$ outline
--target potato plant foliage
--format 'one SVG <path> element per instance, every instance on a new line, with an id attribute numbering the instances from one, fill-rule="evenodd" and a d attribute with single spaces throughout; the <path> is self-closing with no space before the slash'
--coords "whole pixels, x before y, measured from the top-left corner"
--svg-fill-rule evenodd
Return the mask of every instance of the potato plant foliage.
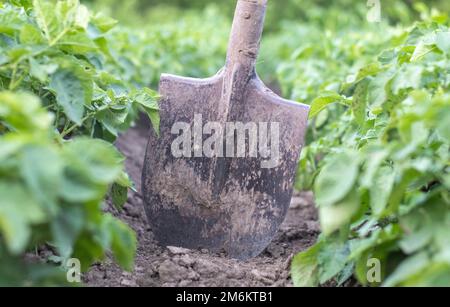
<path id="1" fill-rule="evenodd" d="M 311 124 L 308 145 L 303 151 L 298 174 L 297 187 L 301 189 L 313 189 L 323 231 L 316 245 L 296 256 L 292 263 L 292 276 L 295 284 L 301 286 L 316 286 L 333 280 L 341 285 L 353 274 L 362 285 L 411 286 L 450 285 L 450 165 L 449 161 L 450 139 L 450 32 L 447 14 L 424 11 L 424 20 L 407 29 L 380 24 L 366 29 L 364 25 L 345 30 L 308 36 L 290 59 L 279 67 L 279 77 L 285 88 L 293 97 L 311 102 Z M 380 279 L 373 278 L 373 260 L 380 262 Z M 294 27 L 295 31 L 306 33 L 305 28 Z"/>
<path id="2" fill-rule="evenodd" d="M 49 265 L 24 261 L 25 254 L 32 254 L 35 247 L 46 245 L 55 253 L 51 261 L 63 263 L 69 258 L 78 258 L 84 271 L 94 262 L 104 258 L 106 252 L 111 251 L 116 260 L 124 269 L 132 270 L 136 245 L 135 234 L 129 227 L 103 210 L 103 201 L 108 192 L 116 206 L 120 207 L 125 202 L 128 188 L 132 188 L 132 183 L 123 170 L 124 159 L 111 143 L 119 133 L 130 126 L 139 110 L 146 111 L 156 128 L 159 123 L 156 94 L 146 87 L 133 75 L 123 73 L 126 59 L 108 47 L 112 36 L 107 36 L 117 22 L 105 16 L 92 13 L 76 0 L 62 1 L 8 1 L 0 3 L 0 284 L 30 285 L 60 283 L 64 272 Z"/>
<path id="3" fill-rule="evenodd" d="M 311 105 L 310 126 L 300 162 L 296 185 L 298 190 L 314 190 L 322 231 L 316 245 L 294 257 L 291 270 L 295 286 L 343 284 L 353 276 L 363 285 L 386 286 L 450 285 L 450 93 L 450 33 L 447 1 L 426 1 L 431 5 L 439 5 L 442 11 L 428 9 L 420 0 L 392 1 L 383 7 L 381 23 L 368 23 L 366 1 L 272 0 L 270 4 L 258 69 L 266 83 L 277 80 L 284 95 Z M 84 271 L 110 253 L 124 269 L 132 270 L 136 244 L 135 235 L 129 227 L 104 210 L 106 196 L 118 209 L 123 205 L 133 184 L 124 171 L 124 158 L 112 144 L 120 133 L 132 126 L 139 112 L 146 112 L 156 130 L 159 124 L 156 88 L 160 73 L 167 72 L 195 77 L 208 77 L 223 66 L 233 4 L 215 0 L 214 5 L 199 9 L 212 1 L 169 0 L 166 4 L 178 4 L 177 9 L 165 6 L 152 10 L 157 2 L 108 0 L 84 1 L 92 10 L 74 0 L 0 0 L 0 285 L 58 285 L 66 283 L 65 272 L 58 266 L 70 258 L 79 258 Z M 42 246 L 54 255 L 47 259 L 33 256 Z M 97 11 L 110 9 L 122 20 L 122 24 Z M 371 270 L 378 260 L 380 264 L 380 281 Z"/>

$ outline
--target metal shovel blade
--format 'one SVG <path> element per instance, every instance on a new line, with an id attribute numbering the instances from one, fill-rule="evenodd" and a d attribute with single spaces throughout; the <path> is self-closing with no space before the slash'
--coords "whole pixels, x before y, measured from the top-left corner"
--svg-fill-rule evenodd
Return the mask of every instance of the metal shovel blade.
<path id="1" fill-rule="evenodd" d="M 262 84 L 254 69 L 264 20 L 266 0 L 239 0 L 232 29 L 226 67 L 215 76 L 207 79 L 195 79 L 166 75 L 162 75 L 160 83 L 160 112 L 161 120 L 159 136 L 153 131 L 150 137 L 144 164 L 142 186 L 146 212 L 156 239 L 164 246 L 177 246 L 194 249 L 205 248 L 215 252 L 225 252 L 231 257 L 244 260 L 257 255 L 270 243 L 284 219 L 289 208 L 297 166 L 307 127 L 308 106 L 280 98 Z M 213 154 L 207 153 L 212 148 Z"/>

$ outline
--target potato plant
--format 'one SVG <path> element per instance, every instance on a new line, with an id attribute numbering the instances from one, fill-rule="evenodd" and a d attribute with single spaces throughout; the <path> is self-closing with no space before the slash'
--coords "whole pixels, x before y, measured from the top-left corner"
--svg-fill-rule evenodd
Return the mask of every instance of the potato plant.
<path id="1" fill-rule="evenodd" d="M 449 74 L 450 36 L 448 16 L 436 12 L 408 29 L 382 32 L 388 38 L 376 55 L 370 52 L 363 57 L 349 57 L 347 45 L 334 47 L 324 58 L 315 58 L 316 49 L 298 51 L 299 63 L 309 63 L 319 79 L 310 79 L 309 73 L 287 75 L 281 70 L 281 78 L 287 76 L 294 81 L 286 84 L 311 99 L 311 140 L 303 153 L 299 168 L 298 187 L 306 189 L 313 188 L 322 228 L 322 233 L 316 245 L 296 256 L 292 263 L 292 276 L 295 284 L 302 286 L 315 286 L 334 280 L 341 285 L 353 274 L 361 284 L 393 286 L 437 286 L 450 284 L 449 230 L 450 226 L 450 184 L 449 180 L 450 118 Z M 380 262 L 380 278 L 370 278 L 373 261 Z M 322 66 L 326 69 L 341 69 L 335 74 L 321 75 L 317 68 Z M 317 96 L 310 95 L 318 89 L 322 90 Z M 362 60 L 355 66 L 355 59 Z"/>
<path id="2" fill-rule="evenodd" d="M 104 213 L 103 201 L 109 192 L 115 205 L 119 207 L 126 201 L 127 190 L 134 187 L 124 171 L 122 155 L 111 145 L 119 133 L 130 126 L 139 110 L 146 111 L 156 128 L 159 122 L 156 94 L 142 84 L 119 76 L 121 56 L 111 54 L 106 35 L 117 24 L 114 20 L 99 14 L 93 14 L 77 1 L 36 1 L 8 1 L 0 4 L 0 231 L 0 284 L 34 285 L 52 283 L 65 274 L 51 266 L 24 261 L 24 255 L 45 244 L 55 253 L 52 261 L 63 262 L 69 258 L 78 258 L 85 271 L 91 264 L 104 258 L 107 251 L 111 251 L 117 261 L 124 269 L 132 270 L 136 243 L 135 235 L 129 227 L 109 214 Z"/>

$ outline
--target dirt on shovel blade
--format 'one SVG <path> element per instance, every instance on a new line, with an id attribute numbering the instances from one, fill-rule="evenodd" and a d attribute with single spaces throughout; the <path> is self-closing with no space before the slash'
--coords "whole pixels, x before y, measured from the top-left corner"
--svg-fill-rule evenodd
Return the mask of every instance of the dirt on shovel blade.
<path id="1" fill-rule="evenodd" d="M 136 231 L 138 239 L 138 247 L 134 272 L 130 273 L 122 271 L 110 258 L 100 264 L 94 265 L 92 269 L 84 275 L 84 280 L 88 286 L 236 286 L 291 286 L 292 282 L 289 275 L 291 258 L 298 252 L 306 249 L 314 243 L 319 233 L 319 225 L 317 221 L 317 214 L 310 193 L 299 193 L 294 196 L 286 219 L 274 240 L 260 256 L 244 262 L 226 258 L 223 254 L 211 255 L 205 250 L 190 250 L 174 247 L 163 248 L 153 238 L 152 230 L 147 222 L 142 202 L 140 191 L 130 193 L 128 200 L 121 212 L 114 210 L 112 206 L 107 206 L 112 213 L 127 223 Z M 138 188 L 141 186 L 141 173 L 150 124 L 145 120 L 141 120 L 137 127 L 130 130 L 119 138 L 116 145 L 126 157 L 126 168 Z"/>

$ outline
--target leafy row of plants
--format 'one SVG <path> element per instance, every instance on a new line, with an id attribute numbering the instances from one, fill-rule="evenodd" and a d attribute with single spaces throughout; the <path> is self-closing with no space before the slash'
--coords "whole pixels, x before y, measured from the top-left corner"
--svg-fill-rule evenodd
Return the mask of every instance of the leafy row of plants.
<path id="1" fill-rule="evenodd" d="M 227 17 L 215 7 L 209 7 L 202 11 L 201 15 L 197 12 L 185 12 L 175 20 L 169 19 L 169 21 L 151 19 L 152 23 L 144 23 L 139 27 L 118 27 L 110 32 L 106 38 L 113 43 L 109 45 L 110 52 L 118 57 L 122 70 L 116 72 L 132 83 L 146 84 L 153 88 L 157 88 L 161 73 L 169 73 L 198 78 L 203 78 L 214 75 L 224 65 L 229 31 L 231 23 L 231 17 Z M 161 11 L 159 15 L 167 19 L 168 12 Z"/>
<path id="2" fill-rule="evenodd" d="M 107 9 L 114 16 L 124 23 L 140 27 L 149 20 L 159 25 L 163 23 L 176 21 L 188 14 L 202 15 L 205 8 L 216 7 L 226 16 L 231 17 L 235 8 L 235 1 L 212 0 L 129 0 L 125 2 L 120 0 L 83 0 L 83 2 L 95 8 Z M 269 0 L 266 19 L 266 31 L 277 34 L 282 28 L 283 21 L 317 22 L 328 27 L 335 25 L 334 18 L 327 18 L 330 14 L 347 23 L 365 19 L 368 8 L 378 2 L 372 1 L 341 0 L 336 2 L 325 0 L 295 0 L 273 1 Z M 379 2 L 382 7 L 384 17 L 394 24 L 399 22 L 409 24 L 420 14 L 414 7 L 424 7 L 423 3 L 434 6 L 443 11 L 449 10 L 450 6 L 447 1 L 439 0 L 406 0 L 386 1 L 380 0 Z"/>
<path id="3" fill-rule="evenodd" d="M 203 77 L 214 74 L 223 64 L 230 21 L 216 8 L 207 8 L 201 17 L 195 13 L 186 13 L 180 20 L 157 24 L 146 24 L 138 29 L 121 25 L 106 15 L 93 12 L 76 0 L 11 0 L 0 3 L 0 173 L 1 195 L 10 189 L 12 194 L 0 200 L 0 284 L 7 285 L 59 284 L 65 281 L 64 271 L 54 266 L 54 262 L 64 265 L 69 258 L 79 258 L 84 271 L 94 262 L 101 260 L 111 251 L 118 263 L 127 270 L 132 270 L 136 245 L 135 236 L 129 227 L 108 214 L 104 214 L 105 198 L 109 195 L 113 204 L 120 208 L 127 199 L 127 191 L 134 186 L 123 169 L 123 156 L 111 145 L 118 135 L 132 125 L 139 112 L 147 113 L 156 130 L 159 125 L 157 94 L 150 88 L 156 88 L 161 72 L 168 72 L 197 77 Z M 49 265 L 30 260 L 37 249 L 43 246 L 54 253 Z M 217 35 L 206 39 L 214 30 Z"/>
<path id="4" fill-rule="evenodd" d="M 292 261 L 292 276 L 295 284 L 301 286 L 316 286 L 333 280 L 341 285 L 353 275 L 362 285 L 408 286 L 413 285 L 450 285 L 450 161 L 449 157 L 450 149 L 450 34 L 448 15 L 433 11 L 425 20 L 406 30 L 378 25 L 380 34 L 371 32 L 343 31 L 344 36 L 335 31 L 321 42 L 303 45 L 280 70 L 279 77 L 286 91 L 290 91 L 295 98 L 301 98 L 311 102 L 311 126 L 308 145 L 302 153 L 297 184 L 298 188 L 314 190 L 322 228 L 322 233 L 317 243 L 308 250 L 297 255 Z M 380 277 L 377 273 L 376 263 L 380 264 Z M 306 41 L 315 39 L 307 37 Z"/>
<path id="5" fill-rule="evenodd" d="M 133 76 L 123 74 L 125 57 L 112 51 L 111 44 L 115 38 L 109 35 L 117 22 L 101 14 L 93 14 L 76 0 L 60 1 L 35 0 L 31 1 L 8 1 L 0 3 L 0 285 L 14 285 L 59 284 L 65 280 L 64 271 L 48 264 L 29 260 L 37 247 L 45 245 L 54 252 L 51 261 L 63 264 L 70 258 L 78 258 L 84 271 L 94 262 L 102 260 L 110 250 L 123 269 L 132 270 L 136 245 L 135 234 L 128 226 L 104 211 L 104 199 L 108 193 L 118 208 L 126 202 L 128 189 L 132 187 L 132 183 L 124 171 L 123 157 L 111 144 L 120 132 L 131 126 L 139 110 L 146 111 L 155 127 L 159 124 L 156 94 Z M 113 35 L 120 36 L 120 30 Z"/>

